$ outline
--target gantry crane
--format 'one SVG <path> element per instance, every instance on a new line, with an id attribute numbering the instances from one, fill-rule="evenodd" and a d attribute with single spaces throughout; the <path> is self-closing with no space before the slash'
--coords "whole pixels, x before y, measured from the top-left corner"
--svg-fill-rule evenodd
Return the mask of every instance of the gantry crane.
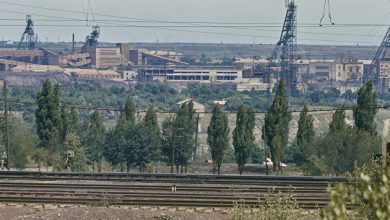
<path id="1" fill-rule="evenodd" d="M 26 15 L 26 21 L 27 25 L 24 32 L 23 33 L 20 41 L 18 45 L 18 49 L 21 50 L 19 49 L 35 50 L 37 46 L 37 37 L 34 32 L 34 25 L 31 15 Z"/>

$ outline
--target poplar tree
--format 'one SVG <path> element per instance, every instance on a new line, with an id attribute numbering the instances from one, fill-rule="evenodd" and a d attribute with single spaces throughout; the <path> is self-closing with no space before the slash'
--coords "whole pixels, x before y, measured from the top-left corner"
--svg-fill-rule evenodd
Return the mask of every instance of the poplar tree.
<path id="1" fill-rule="evenodd" d="M 228 118 L 226 114 L 222 111 L 221 106 L 217 104 L 212 111 L 212 115 L 210 123 L 207 130 L 208 136 L 207 141 L 210 147 L 211 154 L 213 163 L 213 172 L 215 175 L 216 169 L 218 174 L 220 174 L 220 169 L 224 156 L 225 152 L 229 146 L 229 129 Z"/>
<path id="2" fill-rule="evenodd" d="M 255 115 L 252 109 L 247 109 L 243 106 L 241 106 L 237 114 L 236 122 L 236 126 L 233 132 L 233 141 L 235 156 L 239 171 L 240 175 L 243 173 L 245 164 L 246 164 L 254 146 L 254 137 L 253 132 L 255 124 Z"/>
<path id="3" fill-rule="evenodd" d="M 155 145 L 157 140 L 146 133 L 151 131 L 150 126 L 149 129 L 143 121 L 134 126 L 132 132 L 130 133 L 129 140 L 131 146 L 130 151 L 132 155 L 130 165 L 134 167 L 139 167 L 139 173 L 143 172 L 147 164 L 151 163 L 155 159 L 156 153 L 156 147 Z"/>
<path id="4" fill-rule="evenodd" d="M 196 149 L 194 145 L 194 138 L 196 126 L 195 127 L 194 106 L 191 100 L 190 102 L 182 104 L 180 110 L 177 114 L 174 124 L 175 134 L 175 151 L 177 151 L 177 160 L 176 167 L 178 173 L 179 165 L 181 169 L 181 173 L 183 173 L 183 168 L 187 169 L 186 168 L 194 153 Z"/>
<path id="5" fill-rule="evenodd" d="M 72 107 L 69 115 L 67 129 L 69 133 L 77 133 L 79 131 L 80 125 L 79 119 L 79 115 L 78 111 L 76 107 Z"/>
<path id="6" fill-rule="evenodd" d="M 303 165 L 313 153 L 313 142 L 315 138 L 315 134 L 313 122 L 313 118 L 311 115 L 307 115 L 309 110 L 306 104 L 305 103 L 302 112 L 300 113 L 300 117 L 298 123 L 298 129 L 295 146 L 294 159 L 297 165 L 299 166 Z"/>
<path id="7" fill-rule="evenodd" d="M 176 167 L 178 155 L 178 151 L 176 150 L 174 151 L 175 155 L 174 156 L 174 161 L 172 157 L 173 149 L 176 148 L 177 143 L 176 138 L 175 129 L 175 121 L 176 121 L 175 117 L 171 116 L 170 116 L 163 121 L 162 126 L 162 138 L 163 136 L 162 145 L 162 155 L 164 158 L 167 164 L 173 166 L 171 167 Z M 170 171 L 173 173 L 173 170 Z"/>
<path id="8" fill-rule="evenodd" d="M 288 112 L 288 99 L 286 93 L 284 80 L 282 79 L 279 84 L 276 94 L 272 104 L 269 109 L 265 117 L 265 123 L 264 128 L 265 134 L 263 137 L 266 143 L 269 146 L 274 169 L 275 172 L 278 167 L 278 172 L 282 171 L 281 166 L 282 160 L 283 160 L 288 142 L 289 128 L 289 123 L 291 120 L 291 113 Z"/>
<path id="9" fill-rule="evenodd" d="M 149 107 L 146 113 L 145 117 L 143 121 L 145 128 L 145 134 L 147 138 L 150 145 L 152 156 L 152 161 L 156 161 L 159 160 L 161 153 L 161 146 L 162 142 L 161 131 L 159 126 L 158 123 L 156 110 L 151 106 L 152 107 Z"/>
<path id="10" fill-rule="evenodd" d="M 70 133 L 66 135 L 64 143 L 65 155 L 67 156 L 65 156 L 67 160 L 67 164 L 71 170 L 71 171 L 75 172 L 80 171 L 85 171 L 85 164 L 86 166 L 85 159 L 85 155 L 83 147 L 81 146 L 80 137 L 75 133 Z M 69 151 L 73 152 L 73 157 L 68 157 L 67 152 Z"/>
<path id="11" fill-rule="evenodd" d="M 126 119 L 126 121 L 130 124 L 134 125 L 136 120 L 135 119 L 136 108 L 133 99 L 130 97 L 128 97 L 128 98 L 125 105 L 124 112 Z"/>
<path id="12" fill-rule="evenodd" d="M 90 162 L 91 162 L 94 170 L 95 167 L 95 163 L 96 163 L 98 171 L 99 172 L 101 172 L 103 159 L 104 143 L 105 139 L 105 128 L 103 122 L 103 120 L 99 112 L 97 110 L 92 113 L 90 121 L 88 128 L 87 136 L 87 141 L 88 147 L 87 149 L 88 155 L 87 155 Z"/>
<path id="13" fill-rule="evenodd" d="M 36 119 L 37 129 L 37 133 L 40 141 L 39 146 L 51 152 L 50 154 L 56 151 L 58 147 L 60 139 L 61 118 L 59 109 L 60 89 L 58 84 L 55 87 L 53 91 L 52 86 L 49 80 L 46 80 L 43 85 L 42 89 L 37 95 L 37 103 L 38 107 L 35 113 Z"/>
<path id="14" fill-rule="evenodd" d="M 109 129 L 106 133 L 105 137 L 104 150 L 103 155 L 104 153 L 104 157 L 107 161 L 113 168 L 113 170 L 116 165 L 120 164 L 120 158 L 119 160 L 120 154 L 120 147 L 118 143 L 119 139 L 115 131 L 115 129 Z M 121 172 L 123 172 L 123 168 L 121 166 Z"/>
<path id="15" fill-rule="evenodd" d="M 358 94 L 357 101 L 357 105 L 353 109 L 353 114 L 355 121 L 355 126 L 359 131 L 363 131 L 368 133 L 372 135 L 377 135 L 376 128 L 375 117 L 378 111 L 377 107 L 378 105 L 376 92 L 373 89 L 373 82 L 369 80 L 363 87 L 359 89 Z"/>

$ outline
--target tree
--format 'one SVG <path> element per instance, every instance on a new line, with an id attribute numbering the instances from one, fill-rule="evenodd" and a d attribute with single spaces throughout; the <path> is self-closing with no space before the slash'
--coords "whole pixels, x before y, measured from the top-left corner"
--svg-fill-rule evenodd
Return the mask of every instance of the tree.
<path id="1" fill-rule="evenodd" d="M 177 163 L 178 154 L 177 150 L 173 150 L 175 149 L 177 144 L 176 145 L 175 122 L 175 117 L 171 116 L 163 120 L 162 127 L 162 148 L 161 146 L 162 151 L 162 155 L 164 158 L 167 164 L 172 166 L 172 168 L 171 172 L 173 173 L 173 167 L 175 167 Z M 174 151 L 174 159 L 172 156 L 173 152 Z"/>
<path id="2" fill-rule="evenodd" d="M 37 132 L 40 141 L 39 146 L 45 149 L 46 163 L 48 166 L 52 164 L 53 158 L 58 149 L 61 142 L 61 129 L 62 125 L 59 107 L 60 99 L 61 94 L 59 85 L 57 84 L 53 91 L 50 81 L 46 80 L 43 85 L 42 89 L 37 95 L 37 101 L 38 109 L 35 111 Z"/>
<path id="3" fill-rule="evenodd" d="M 353 109 L 353 114 L 355 121 L 355 125 L 358 130 L 367 132 L 372 135 L 376 135 L 376 130 L 375 117 L 378 111 L 377 107 L 378 105 L 376 92 L 373 91 L 373 82 L 369 81 L 363 87 L 359 89 L 358 93 L 357 104 Z"/>
<path id="4" fill-rule="evenodd" d="M 213 164 L 213 173 L 215 174 L 216 168 L 219 175 L 220 173 L 220 169 L 223 159 L 225 152 L 229 146 L 229 129 L 228 118 L 226 114 L 222 111 L 220 106 L 218 104 L 213 108 L 210 124 L 207 131 L 208 135 L 207 141 L 210 147 Z"/>
<path id="5" fill-rule="evenodd" d="M 326 166 L 326 174 L 340 175 L 353 170 L 354 164 L 363 165 L 369 158 L 374 149 L 376 148 L 379 143 L 378 138 L 372 137 L 369 133 L 362 131 L 356 129 L 346 123 L 345 110 L 339 109 L 333 114 L 332 121 L 329 126 L 329 130 L 320 140 L 318 144 L 317 155 L 323 161 Z"/>
<path id="6" fill-rule="evenodd" d="M 152 155 L 152 161 L 159 161 L 161 157 L 161 146 L 162 142 L 161 131 L 159 126 L 158 123 L 156 110 L 151 106 L 146 113 L 145 117 L 143 121 L 145 128 L 145 134 L 148 141 L 146 141 L 150 144 L 150 148 Z"/>
<path id="7" fill-rule="evenodd" d="M 264 128 L 265 134 L 263 137 L 266 143 L 270 148 L 271 156 L 274 166 L 274 172 L 278 167 L 278 172 L 283 170 L 281 168 L 281 163 L 284 157 L 285 152 L 288 141 L 289 127 L 289 123 L 291 120 L 291 113 L 288 112 L 288 100 L 285 89 L 285 84 L 283 78 L 279 84 L 276 94 L 275 98 L 265 117 L 265 123 Z"/>
<path id="8" fill-rule="evenodd" d="M 69 127 L 68 129 L 69 123 L 69 114 L 66 109 L 66 106 L 63 104 L 61 107 L 60 118 L 61 116 L 60 133 L 60 142 L 63 143 L 65 142 L 65 139 L 68 133 Z"/>
<path id="9" fill-rule="evenodd" d="M 299 166 L 303 166 L 309 159 L 312 154 L 313 156 L 313 143 L 315 138 L 315 134 L 313 122 L 313 117 L 307 113 L 309 109 L 305 103 L 303 110 L 300 114 L 300 117 L 298 123 L 298 129 L 295 146 L 294 153 L 294 159 L 295 163 Z"/>
<path id="10" fill-rule="evenodd" d="M 321 218 L 325 220 L 342 219 L 370 219 L 385 220 L 390 219 L 390 208 L 389 210 L 390 196 L 390 171 L 390 167 L 383 168 L 379 161 L 373 161 L 369 164 L 361 167 L 355 166 L 354 172 L 348 175 L 349 184 L 339 184 L 333 189 L 328 190 L 330 201 L 326 208 L 321 211 Z M 354 209 L 348 213 L 346 210 L 348 206 Z"/>
<path id="11" fill-rule="evenodd" d="M 92 164 L 94 170 L 95 168 L 95 163 L 96 163 L 98 171 L 99 172 L 101 172 L 103 159 L 104 143 L 105 133 L 105 129 L 102 118 L 99 112 L 97 110 L 92 113 L 87 133 L 87 141 L 88 145 L 87 152 L 87 157 Z"/>
<path id="12" fill-rule="evenodd" d="M 43 85 L 42 89 L 37 95 L 37 102 L 38 108 L 35 113 L 36 119 L 37 129 L 37 133 L 39 137 L 40 143 L 39 145 L 44 148 L 48 148 L 52 142 L 55 137 L 56 126 L 54 123 L 53 118 L 54 118 L 52 109 L 54 107 L 52 102 L 53 98 L 53 93 L 51 84 L 49 80 L 46 80 Z"/>
<path id="13" fill-rule="evenodd" d="M 177 152 L 177 157 L 174 158 L 177 159 L 176 167 L 178 173 L 179 165 L 181 169 L 181 173 L 183 173 L 183 168 L 187 169 L 186 168 L 194 153 L 196 149 L 194 143 L 194 136 L 196 127 L 195 124 L 195 119 L 194 115 L 193 102 L 183 103 L 175 119 L 174 125 L 175 133 L 175 152 Z"/>
<path id="14" fill-rule="evenodd" d="M 243 173 L 245 164 L 246 164 L 254 146 L 254 137 L 253 132 L 255 124 L 255 117 L 254 113 L 252 109 L 247 109 L 243 106 L 241 106 L 237 114 L 236 122 L 236 126 L 233 132 L 233 143 L 236 161 L 237 162 L 240 175 Z"/>
<path id="15" fill-rule="evenodd" d="M 153 161 L 155 154 L 153 144 L 154 140 L 148 137 L 151 137 L 145 133 L 150 132 L 149 128 L 146 127 L 144 123 L 139 123 L 134 126 L 129 134 L 128 139 L 130 148 L 128 148 L 128 155 L 132 155 L 129 158 L 129 165 L 135 167 L 139 167 L 140 173 L 143 172 L 147 164 Z"/>
<path id="16" fill-rule="evenodd" d="M 109 129 L 105 136 L 104 150 L 103 153 L 104 157 L 107 161 L 113 168 L 117 165 L 120 164 L 120 157 L 121 151 L 120 153 L 121 147 L 118 142 L 119 142 L 120 136 L 119 138 L 115 130 L 116 129 Z M 123 167 L 121 167 L 121 172 L 123 172 Z"/>
<path id="17" fill-rule="evenodd" d="M 67 161 L 66 166 L 70 168 L 70 170 L 74 172 L 85 171 L 85 155 L 83 147 L 81 146 L 80 137 L 75 133 L 70 133 L 66 135 L 64 145 L 64 149 L 63 156 L 66 161 Z"/>
<path id="18" fill-rule="evenodd" d="M 128 97 L 128 98 L 125 105 L 124 112 L 126 117 L 126 121 L 127 121 L 132 124 L 135 124 L 135 118 L 136 108 L 132 98 L 130 97 Z"/>
<path id="19" fill-rule="evenodd" d="M 20 170 L 25 168 L 29 161 L 29 155 L 34 154 L 35 148 L 38 142 L 38 138 L 35 132 L 28 127 L 26 123 L 19 119 L 12 117 L 10 114 L 8 118 L 9 122 L 8 132 L 9 138 L 9 151 L 8 160 L 10 164 L 10 167 L 14 167 Z M 5 135 L 5 122 L 4 115 L 0 115 L 0 145 L 4 145 L 4 140 L 3 136 Z M 0 147 L 1 153 L 5 150 Z"/>
<path id="20" fill-rule="evenodd" d="M 72 106 L 70 113 L 68 117 L 67 126 L 67 132 L 72 133 L 77 133 L 79 131 L 80 125 L 79 118 L 79 114 L 77 108 L 73 107 Z"/>

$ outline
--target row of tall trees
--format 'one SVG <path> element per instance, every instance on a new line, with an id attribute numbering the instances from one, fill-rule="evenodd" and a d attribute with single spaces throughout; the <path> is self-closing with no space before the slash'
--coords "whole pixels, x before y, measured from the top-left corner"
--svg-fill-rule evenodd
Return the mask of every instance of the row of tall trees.
<path id="1" fill-rule="evenodd" d="M 113 128 L 107 130 L 103 122 L 102 115 L 97 111 L 93 111 L 88 121 L 80 122 L 77 108 L 69 108 L 60 102 L 61 91 L 58 85 L 53 88 L 50 82 L 46 81 L 37 97 L 38 108 L 36 112 L 37 133 L 39 138 L 39 147 L 46 152 L 37 156 L 36 161 L 45 161 L 48 166 L 56 164 L 58 169 L 67 168 L 74 170 L 84 170 L 88 165 L 100 173 L 104 160 L 114 167 L 119 167 L 121 171 L 128 171 L 133 167 L 138 167 L 140 172 L 144 171 L 148 164 L 163 162 L 171 166 L 172 172 L 186 172 L 188 164 L 194 159 L 197 147 L 195 136 L 197 126 L 193 102 L 188 102 L 183 104 L 178 112 L 166 118 L 160 129 L 155 109 L 150 107 L 143 118 L 136 117 L 137 108 L 132 99 L 128 98 L 116 124 Z M 322 135 L 316 135 L 313 123 L 313 118 L 309 113 L 309 108 L 305 104 L 300 116 L 296 140 L 293 144 L 295 162 L 307 174 L 339 174 L 346 170 L 352 169 L 354 162 L 362 163 L 367 159 L 368 155 L 374 152 L 379 140 L 376 133 L 375 116 L 377 112 L 376 95 L 373 91 L 372 82 L 359 89 L 357 103 L 353 110 L 355 127 L 346 123 L 345 111 L 341 109 L 335 112 L 327 133 Z M 210 147 L 214 173 L 220 173 L 222 161 L 229 147 L 233 146 L 238 169 L 241 175 L 256 145 L 254 132 L 256 119 L 254 110 L 243 105 L 239 109 L 236 118 L 236 125 L 231 139 L 228 116 L 218 104 L 212 111 L 211 121 L 207 130 L 208 136 L 207 141 Z M 268 147 L 274 165 L 273 169 L 278 173 L 282 171 L 282 165 L 288 144 L 289 126 L 292 117 L 289 108 L 288 98 L 285 89 L 285 84 L 283 80 L 278 85 L 276 95 L 265 117 L 262 138 Z"/>
<path id="2" fill-rule="evenodd" d="M 119 118 L 115 127 L 107 130 L 103 122 L 102 115 L 97 111 L 92 112 L 89 120 L 80 123 L 77 108 L 71 108 L 70 112 L 65 105 L 60 103 L 61 90 L 57 84 L 52 88 L 50 81 L 45 81 L 43 86 L 37 97 L 38 108 L 36 114 L 37 131 L 39 138 L 39 146 L 42 150 L 43 154 L 37 154 L 36 162 L 46 162 L 47 166 L 53 166 L 59 170 L 67 168 L 78 171 L 85 170 L 88 165 L 95 171 L 101 172 L 104 160 L 114 167 L 119 166 L 121 171 L 128 171 L 134 167 L 138 167 L 140 172 L 144 171 L 147 165 L 153 162 L 165 162 L 175 167 L 177 172 L 184 172 L 194 155 L 196 148 L 194 138 L 196 128 L 193 103 L 189 102 L 182 105 L 180 111 L 163 122 L 163 131 L 159 126 L 156 111 L 152 106 L 147 111 L 144 118 L 136 118 L 137 109 L 133 101 L 129 96 L 123 110 L 120 113 Z"/>
<path id="3" fill-rule="evenodd" d="M 308 115 L 308 109 L 306 105 L 300 115 L 299 126 L 296 140 L 294 144 L 294 159 L 297 165 L 308 175 L 318 175 L 329 174 L 338 175 L 352 170 L 356 162 L 359 166 L 369 161 L 369 158 L 379 151 L 380 139 L 377 134 L 376 129 L 375 117 L 378 111 L 377 95 L 373 90 L 373 82 L 369 82 L 358 91 L 357 105 L 353 109 L 354 125 L 347 123 L 347 119 L 345 111 L 343 107 L 335 111 L 327 133 L 317 136 L 315 134 L 312 116 Z"/>

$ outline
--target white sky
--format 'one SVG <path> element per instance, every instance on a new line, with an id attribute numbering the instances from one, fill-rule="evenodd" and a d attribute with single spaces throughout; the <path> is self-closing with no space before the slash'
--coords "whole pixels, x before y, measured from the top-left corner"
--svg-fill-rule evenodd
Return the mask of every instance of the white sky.
<path id="1" fill-rule="evenodd" d="M 278 39 L 285 14 L 284 0 L 91 0 L 93 10 L 95 14 L 106 14 L 116 16 L 129 17 L 127 18 L 112 18 L 95 15 L 95 19 L 129 20 L 129 18 L 137 18 L 153 20 L 188 21 L 241 22 L 275 23 L 276 27 L 268 28 L 256 28 L 260 30 L 233 28 L 172 28 L 205 32 L 216 32 L 221 34 L 212 34 L 176 31 L 151 28 L 141 28 L 127 27 L 123 28 L 105 27 L 104 21 L 99 23 L 102 27 L 101 41 L 114 42 L 165 42 L 186 42 L 217 43 L 221 42 L 228 43 L 275 43 Z M 330 0 L 332 16 L 336 26 L 332 27 L 298 27 L 298 42 L 302 44 L 345 44 L 378 45 L 388 27 L 361 26 L 357 27 L 338 27 L 337 24 L 390 24 L 390 0 Z M 81 13 L 71 13 L 3 4 L 6 2 L 67 10 L 86 11 L 88 6 L 88 0 L 0 0 L 0 39 L 9 40 L 18 40 L 24 29 L 22 26 L 12 26 L 13 24 L 24 25 L 26 21 L 20 20 L 9 21 L 3 19 L 24 19 L 25 14 L 32 14 L 36 25 L 35 29 L 42 41 L 58 41 L 70 41 L 72 32 L 76 34 L 76 39 L 82 41 L 92 28 L 85 26 L 87 22 L 79 21 L 71 23 L 67 22 L 44 21 L 44 19 L 56 19 L 49 17 L 42 17 L 42 15 L 70 18 L 85 20 L 86 16 Z M 298 24 L 318 24 L 322 14 L 324 0 L 296 0 L 298 7 Z M 126 23 L 120 25 L 156 25 L 156 23 Z M 65 27 L 61 24 L 73 24 L 82 25 L 82 27 Z M 59 25 L 50 27 L 37 26 L 41 24 Z M 157 23 L 157 25 L 173 25 L 165 23 Z M 329 21 L 325 17 L 324 24 Z M 232 34 L 236 36 L 229 36 L 225 34 Z M 89 25 L 94 24 L 90 20 Z M 89 19 L 93 19 L 90 14 Z M 116 20 L 115 25 L 119 24 Z"/>

